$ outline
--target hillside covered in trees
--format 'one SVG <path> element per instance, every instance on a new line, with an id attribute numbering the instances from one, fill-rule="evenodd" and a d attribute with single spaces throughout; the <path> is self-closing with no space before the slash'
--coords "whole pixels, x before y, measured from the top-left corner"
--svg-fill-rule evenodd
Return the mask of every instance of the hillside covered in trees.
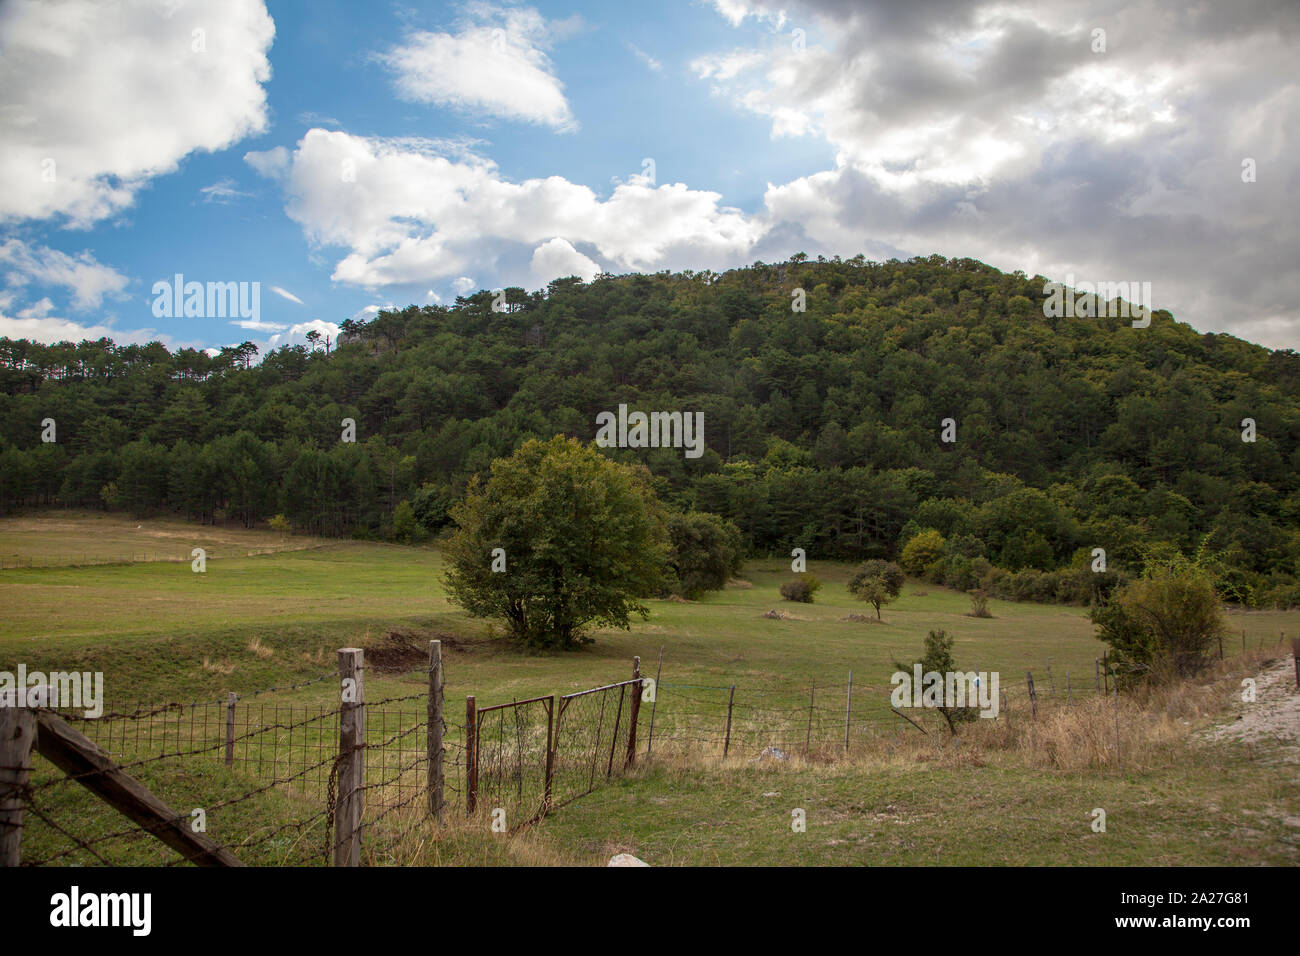
<path id="1" fill-rule="evenodd" d="M 1136 570 L 1146 548 L 1164 543 L 1190 552 L 1206 541 L 1226 567 L 1233 596 L 1248 603 L 1296 603 L 1300 531 L 1300 355 L 1193 330 L 1157 310 L 1148 328 L 1133 328 L 1127 318 L 1045 318 L 1043 278 L 1003 273 L 973 260 L 813 261 L 802 258 L 729 271 L 557 280 L 544 292 L 506 291 L 504 312 L 486 290 L 447 306 L 383 312 L 364 325 L 348 321 L 336 349 L 284 347 L 256 359 L 252 346 L 206 353 L 99 341 L 50 345 L 0 339 L 0 508 L 54 505 L 176 512 L 201 521 L 262 522 L 279 513 L 305 532 L 409 539 L 440 530 L 470 478 L 532 437 L 595 437 L 597 413 L 618 409 L 703 412 L 707 449 L 696 459 L 677 448 L 610 449 L 611 456 L 645 462 L 669 504 L 723 515 L 740 527 L 751 553 L 786 554 L 801 546 L 812 559 L 898 558 L 906 541 L 931 528 L 932 551 L 911 571 L 964 588 L 982 583 L 1013 596 L 1068 600 L 1067 572 L 1086 570 L 1093 547 L 1105 548 L 1111 571 Z M 44 419 L 55 419 L 57 442 L 41 441 Z M 942 420 L 952 418 L 957 440 L 941 441 Z M 355 420 L 355 443 L 341 440 L 347 418 Z M 1255 441 L 1243 440 L 1244 419 L 1254 420 Z M 798 288 L 806 292 L 806 312 L 794 311 Z"/>

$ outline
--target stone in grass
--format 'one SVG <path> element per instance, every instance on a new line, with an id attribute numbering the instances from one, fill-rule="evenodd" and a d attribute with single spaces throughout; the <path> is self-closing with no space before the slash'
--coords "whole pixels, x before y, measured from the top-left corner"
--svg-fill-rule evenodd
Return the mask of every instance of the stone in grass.
<path id="1" fill-rule="evenodd" d="M 612 857 L 607 865 L 610 867 L 647 867 L 650 865 L 630 854 L 622 853 Z"/>
<path id="2" fill-rule="evenodd" d="M 758 760 L 771 759 L 781 761 L 788 760 L 788 756 L 784 751 L 777 747 L 771 746 L 767 746 L 759 755 Z"/>
<path id="3" fill-rule="evenodd" d="M 774 609 L 770 609 L 763 613 L 762 617 L 766 618 L 779 620 L 784 619 L 784 615 L 781 612 Z"/>

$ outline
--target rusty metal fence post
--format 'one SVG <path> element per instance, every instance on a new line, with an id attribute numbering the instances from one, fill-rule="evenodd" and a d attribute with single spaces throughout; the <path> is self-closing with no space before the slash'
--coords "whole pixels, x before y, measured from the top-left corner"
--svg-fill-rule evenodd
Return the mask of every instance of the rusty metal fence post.
<path id="1" fill-rule="evenodd" d="M 445 822 L 443 724 L 444 704 L 444 680 L 440 640 L 431 640 L 430 647 L 427 711 L 427 781 L 429 812 L 441 827 Z"/>
<path id="2" fill-rule="evenodd" d="M 610 744 L 610 753 L 606 775 L 607 779 L 612 776 L 612 772 L 614 757 L 618 748 L 619 734 L 619 729 L 621 725 L 621 718 L 623 710 L 624 700 L 626 695 L 627 685 L 623 683 L 619 689 L 620 697 L 619 704 Z"/>
<path id="3" fill-rule="evenodd" d="M 547 743 L 544 788 L 543 812 L 549 811 L 552 807 L 552 795 L 554 775 L 554 764 L 556 744 L 555 725 L 555 716 L 556 698 L 553 694 L 546 703 L 547 717 Z"/>
<path id="4" fill-rule="evenodd" d="M 625 768 L 635 765 L 636 753 L 637 725 L 641 698 L 641 689 L 642 685 L 639 656 L 633 656 L 633 683 L 631 684 L 632 696 L 629 713 L 629 729 L 627 751 L 627 756 L 625 762 Z"/>
<path id="5" fill-rule="evenodd" d="M 478 784 L 478 735 L 476 697 L 470 694 L 466 699 L 466 731 L 465 742 L 466 764 L 466 816 L 472 815 L 476 808 Z"/>
<path id="6" fill-rule="evenodd" d="M 730 687 L 726 725 L 724 741 L 724 759 L 728 755 L 731 735 L 734 700 L 735 685 L 733 683 Z"/>
<path id="7" fill-rule="evenodd" d="M 234 742 L 235 712 L 237 697 L 236 692 L 229 692 L 227 705 L 225 751 L 225 763 L 228 768 L 233 767 L 234 759 Z"/>
<path id="8" fill-rule="evenodd" d="M 657 707 L 657 701 L 660 691 L 661 678 L 663 658 L 663 648 L 661 645 L 656 675 L 654 680 L 654 684 L 650 725 L 647 746 L 647 756 L 651 752 L 653 744 L 655 718 Z"/>

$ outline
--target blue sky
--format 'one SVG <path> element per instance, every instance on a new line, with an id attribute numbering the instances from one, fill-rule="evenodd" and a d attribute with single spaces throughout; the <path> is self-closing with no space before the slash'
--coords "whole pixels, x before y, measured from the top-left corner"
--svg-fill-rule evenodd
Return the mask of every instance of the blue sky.
<path id="1" fill-rule="evenodd" d="M 1295 8 L 1248 2 L 1213 23 L 1159 3 L 960 4 L 939 0 L 903 6 L 829 0 L 761 2 L 375 4 L 192 0 L 171 7 L 153 0 L 47 5 L 18 1 L 0 11 L 0 240 L 0 334 L 49 341 L 87 337 L 213 347 L 249 340 L 273 347 L 388 305 L 451 303 L 461 292 L 510 285 L 538 288 L 557 275 L 736 266 L 798 253 L 880 258 L 937 252 L 1059 278 L 1152 281 L 1157 304 L 1204 331 L 1228 331 L 1277 348 L 1300 345 L 1300 236 L 1286 200 L 1300 181 L 1295 136 Z M 181 272 L 187 281 L 261 283 L 256 319 L 155 314 L 153 284 Z"/>

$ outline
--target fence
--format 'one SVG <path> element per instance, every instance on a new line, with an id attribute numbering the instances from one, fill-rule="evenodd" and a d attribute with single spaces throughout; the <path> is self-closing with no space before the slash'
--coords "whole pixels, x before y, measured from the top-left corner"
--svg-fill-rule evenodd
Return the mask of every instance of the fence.
<path id="1" fill-rule="evenodd" d="M 372 851 L 398 846 L 409 832 L 433 819 L 442 825 L 450 811 L 472 817 L 491 811 L 493 828 L 514 831 L 595 790 L 644 754 L 676 753 L 753 759 L 771 748 L 802 753 L 850 752 L 868 738 L 940 731 L 943 719 L 927 709 L 904 713 L 890 706 L 890 687 L 853 681 L 796 684 L 692 684 L 662 681 L 662 652 L 656 680 L 643 679 L 635 658 L 632 679 L 561 696 L 543 696 L 481 706 L 469 695 L 464 724 L 446 721 L 441 643 L 432 641 L 426 691 L 366 701 L 363 656 L 357 648 L 339 651 L 339 673 L 239 697 L 109 712 L 94 720 L 45 708 L 0 707 L 0 863 L 280 865 L 360 865 L 363 841 Z M 1118 695 L 1111 662 L 1100 658 L 1084 679 L 1049 660 L 1039 672 L 999 682 L 999 721 L 1035 720 L 1090 697 Z M 339 681 L 341 701 L 327 706 L 256 698 L 273 692 L 299 689 L 333 679 Z M 1116 707 L 1116 748 L 1120 747 L 1119 711 Z"/>
<path id="2" fill-rule="evenodd" d="M 392 846 L 431 818 L 444 823 L 448 812 L 504 811 L 514 830 L 536 820 L 552 808 L 553 767 L 568 769 L 587 759 L 586 743 L 611 748 L 602 780 L 634 758 L 639 678 L 558 699 L 548 696 L 478 708 L 471 696 L 465 725 L 444 719 L 444 679 L 440 641 L 431 642 L 428 690 L 369 702 L 365 697 L 363 653 L 358 649 L 339 650 L 340 704 L 327 705 L 248 699 L 241 697 L 112 710 L 95 719 L 50 708 L 0 707 L 4 721 L 36 717 L 24 747 L 0 752 L 0 861 L 24 864 L 237 864 L 360 865 L 363 838 L 374 847 Z M 619 699 L 620 716 L 611 727 L 598 722 L 592 738 L 579 701 L 603 700 L 613 692 Z M 585 788 L 569 788 L 567 776 L 558 778 L 568 801 L 592 790 L 594 774 Z M 304 683 L 259 692 L 299 689 L 335 676 L 326 674 Z"/>

